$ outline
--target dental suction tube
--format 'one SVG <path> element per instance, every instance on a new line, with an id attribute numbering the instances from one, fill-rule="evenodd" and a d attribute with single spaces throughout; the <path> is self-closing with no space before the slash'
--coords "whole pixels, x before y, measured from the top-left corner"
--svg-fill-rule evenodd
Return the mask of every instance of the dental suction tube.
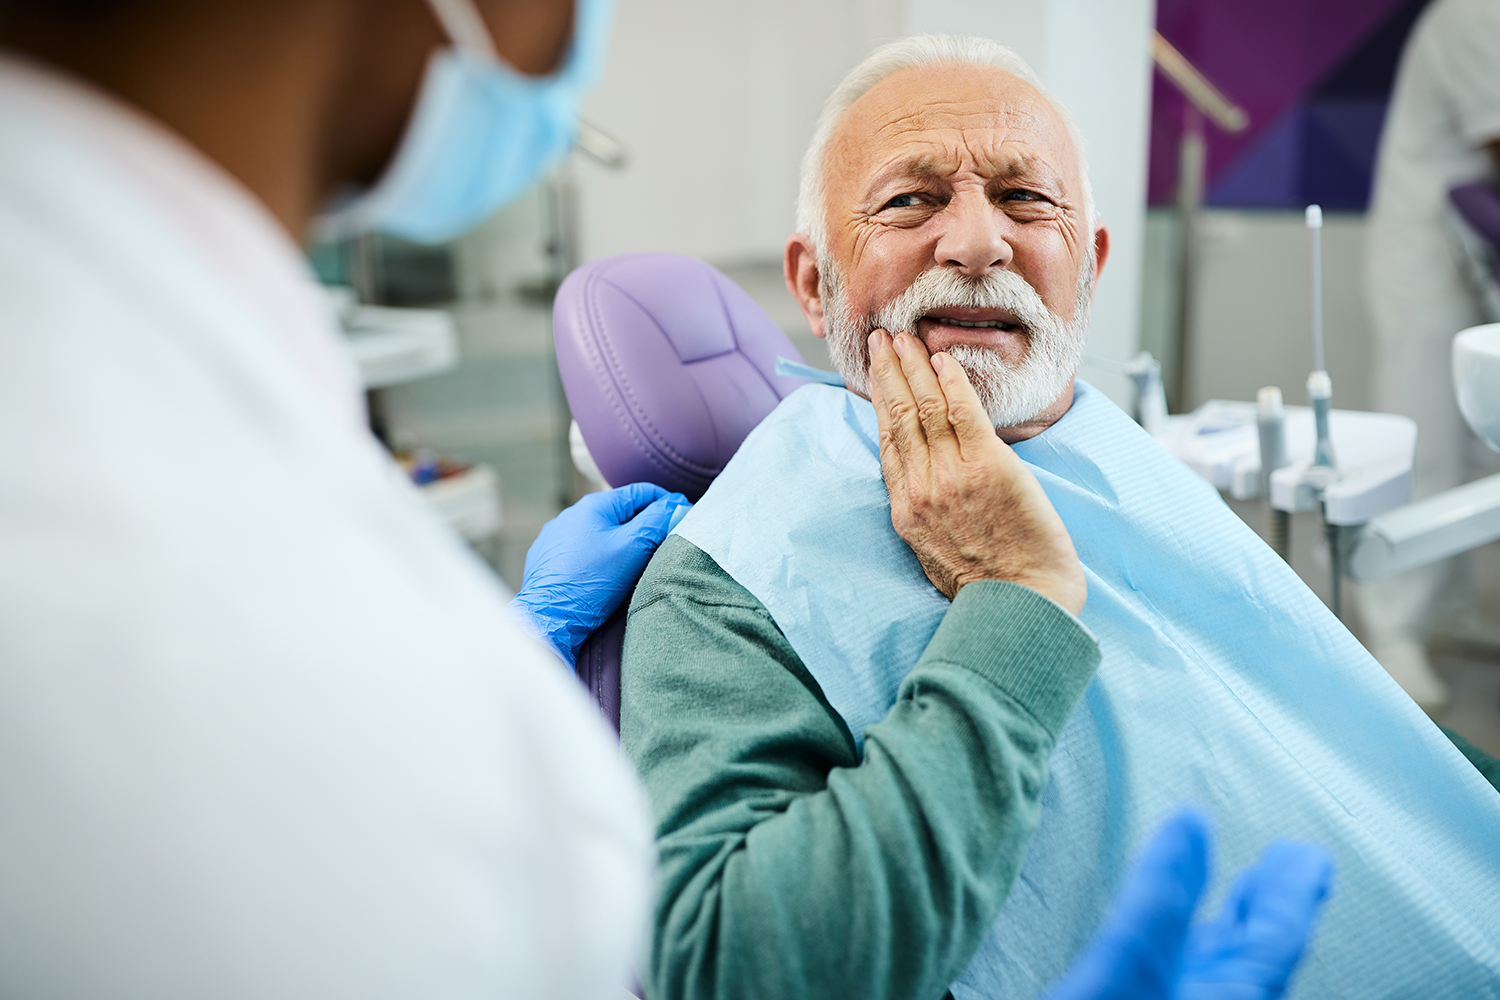
<path id="1" fill-rule="evenodd" d="M 1314 368 L 1308 378 L 1307 387 L 1310 402 L 1314 411 L 1316 427 L 1316 444 L 1314 465 L 1332 469 L 1335 465 L 1328 428 L 1328 414 L 1331 404 L 1331 380 L 1325 368 L 1324 348 L 1322 278 L 1321 259 L 1321 233 L 1323 222 L 1321 207 L 1317 204 L 1306 207 L 1305 220 L 1310 235 L 1311 251 L 1311 289 Z"/>
<path id="2" fill-rule="evenodd" d="M 1308 205 L 1305 212 L 1305 222 L 1310 234 L 1311 257 L 1312 325 L 1314 360 L 1313 371 L 1318 372 L 1325 371 L 1321 263 L 1321 231 L 1324 223 L 1320 205 Z"/>

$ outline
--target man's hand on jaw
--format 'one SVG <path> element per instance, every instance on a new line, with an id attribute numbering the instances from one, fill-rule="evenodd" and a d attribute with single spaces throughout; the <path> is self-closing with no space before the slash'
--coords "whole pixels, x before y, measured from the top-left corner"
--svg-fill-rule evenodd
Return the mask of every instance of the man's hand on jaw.
<path id="1" fill-rule="evenodd" d="M 1086 602 L 1086 582 L 1069 535 L 1033 474 L 998 436 L 961 366 L 943 352 L 929 356 L 921 340 L 905 332 L 892 336 L 879 329 L 870 335 L 870 396 L 879 421 L 882 470 L 891 500 L 893 527 L 916 555 L 931 583 L 950 599 L 967 583 L 985 579 L 1005 580 L 1030 587 L 1076 615 Z"/>

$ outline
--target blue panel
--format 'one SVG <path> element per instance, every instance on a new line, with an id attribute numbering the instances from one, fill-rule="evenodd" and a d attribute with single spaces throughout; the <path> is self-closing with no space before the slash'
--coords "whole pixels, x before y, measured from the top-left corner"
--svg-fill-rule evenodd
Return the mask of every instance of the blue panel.
<path id="1" fill-rule="evenodd" d="M 1362 211 L 1368 206 L 1375 158 L 1387 103 L 1380 97 L 1342 99 L 1320 99 L 1310 107 L 1304 117 L 1304 141 L 1302 195 L 1304 202 L 1322 204 L 1325 208 Z"/>
<path id="2" fill-rule="evenodd" d="M 1293 206 L 1300 200 L 1304 130 L 1303 123 L 1304 109 L 1300 102 L 1293 104 L 1280 118 L 1266 129 L 1260 139 L 1227 168 L 1211 186 L 1205 200 L 1207 204 L 1216 207 L 1255 208 L 1284 208 Z"/>

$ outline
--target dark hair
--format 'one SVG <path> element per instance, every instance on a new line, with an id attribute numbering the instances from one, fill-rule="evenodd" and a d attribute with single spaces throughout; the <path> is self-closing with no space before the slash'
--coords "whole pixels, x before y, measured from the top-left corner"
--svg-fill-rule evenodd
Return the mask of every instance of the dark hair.
<path id="1" fill-rule="evenodd" d="M 49 22 L 86 21 L 115 16 L 139 5 L 140 0 L 0 0 L 0 20 L 14 19 L 20 21 L 44 21 Z"/>

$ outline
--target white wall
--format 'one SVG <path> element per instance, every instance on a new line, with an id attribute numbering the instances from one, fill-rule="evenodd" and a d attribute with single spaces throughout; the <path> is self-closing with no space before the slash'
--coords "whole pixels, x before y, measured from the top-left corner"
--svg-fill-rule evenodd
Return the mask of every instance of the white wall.
<path id="1" fill-rule="evenodd" d="M 1051 91 L 1074 112 L 1085 137 L 1098 213 L 1110 230 L 1112 249 L 1096 295 L 1087 354 L 1099 358 L 1126 361 L 1138 350 L 1150 100 L 1151 62 L 1149 44 L 1154 24 L 1154 0 L 906 0 L 905 30 L 911 33 L 932 32 L 970 33 L 988 36 L 1016 50 L 1030 63 Z M 1131 396 L 1125 377 L 1084 363 L 1083 376 L 1124 406 Z"/>
<path id="2" fill-rule="evenodd" d="M 632 154 L 627 168 L 614 174 L 584 159 L 578 169 L 582 216 L 582 251 L 585 258 L 630 251 L 671 250 L 726 263 L 779 258 L 793 227 L 798 168 L 821 104 L 844 74 L 876 45 L 901 34 L 901 0 L 620 0 L 605 77 L 584 108 L 584 118 L 624 142 Z"/>
<path id="3" fill-rule="evenodd" d="M 1305 383 L 1312 366 L 1310 244 L 1302 211 L 1241 211 L 1209 209 L 1201 216 L 1198 266 L 1193 325 L 1195 340 L 1191 355 L 1186 409 L 1210 399 L 1252 400 L 1260 386 L 1279 385 L 1287 403 L 1307 404 Z M 1371 329 L 1363 275 L 1365 216 L 1326 212 L 1322 241 L 1326 366 L 1333 380 L 1335 406 L 1349 410 L 1369 407 Z M 1171 210 L 1154 210 L 1149 225 L 1176 238 L 1176 220 Z M 1160 270 L 1153 259 L 1147 278 L 1160 286 L 1175 288 L 1176 275 Z"/>

